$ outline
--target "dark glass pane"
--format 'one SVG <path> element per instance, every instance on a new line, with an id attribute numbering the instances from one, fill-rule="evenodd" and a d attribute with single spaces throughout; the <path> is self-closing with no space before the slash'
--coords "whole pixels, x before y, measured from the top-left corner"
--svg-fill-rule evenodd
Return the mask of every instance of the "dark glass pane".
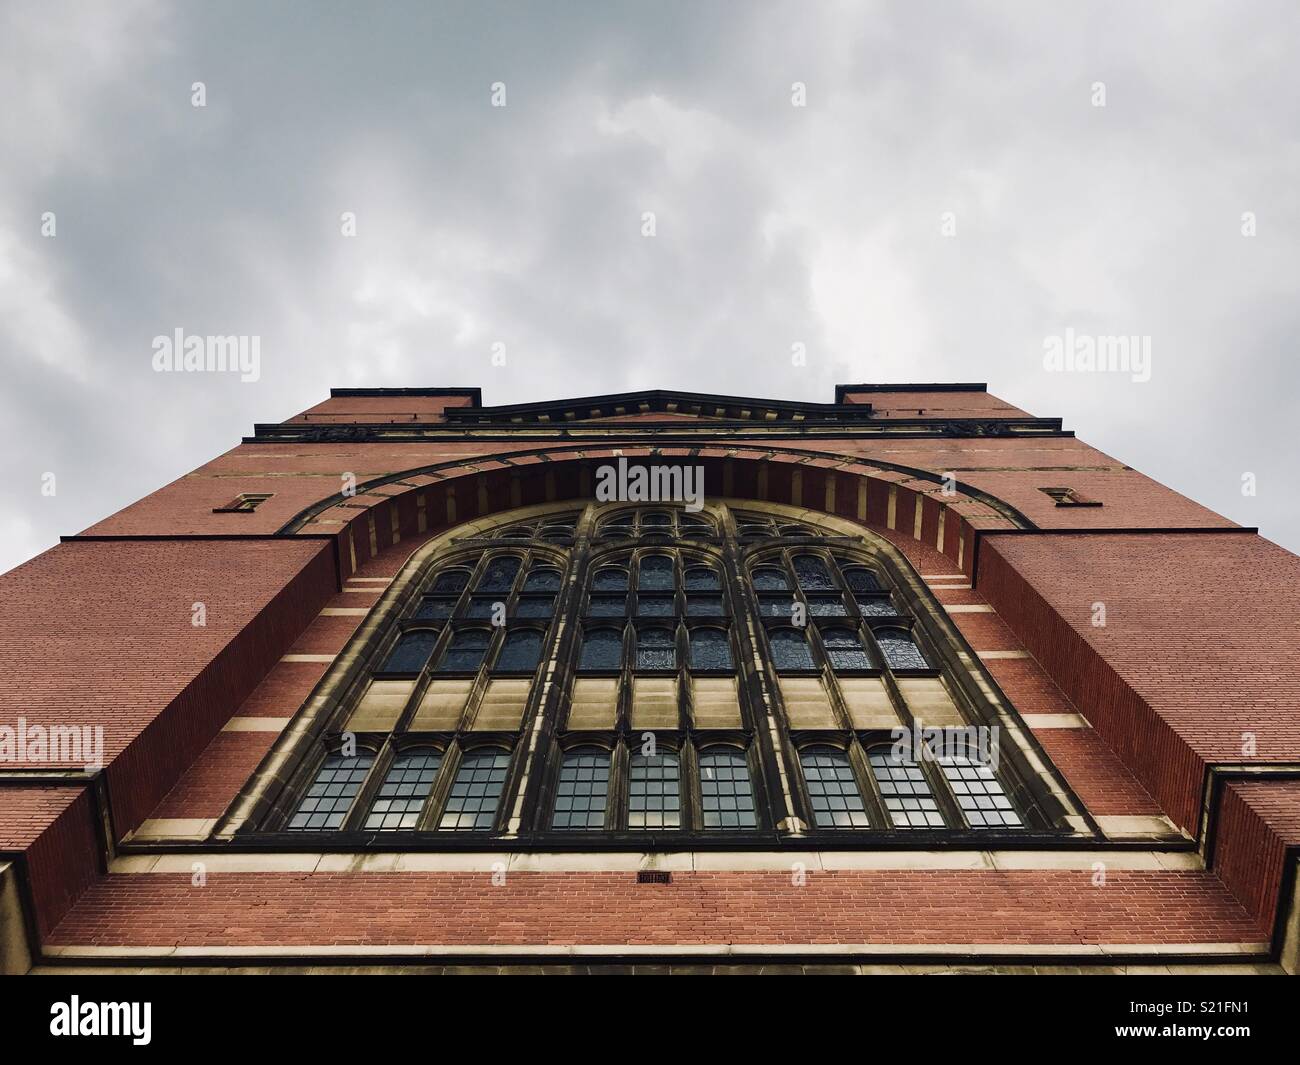
<path id="1" fill-rule="evenodd" d="M 860 595 L 856 597 L 859 609 L 864 616 L 894 616 L 898 613 L 893 605 L 891 597 L 887 594 L 881 595 Z"/>
<path id="2" fill-rule="evenodd" d="M 628 822 L 630 828 L 655 829 L 676 829 L 681 825 L 680 794 L 680 763 L 676 754 L 667 752 L 652 756 L 636 753 L 631 756 L 629 779 Z"/>
<path id="3" fill-rule="evenodd" d="M 365 823 L 365 829 L 372 831 L 410 830 L 415 828 L 441 761 L 441 753 L 431 749 L 411 749 L 400 753 L 395 757 L 373 802 Z"/>
<path id="4" fill-rule="evenodd" d="M 687 591 L 717 591 L 721 589 L 721 583 L 717 571 L 711 567 L 695 566 L 686 569 L 684 586 Z"/>
<path id="5" fill-rule="evenodd" d="M 353 757 L 347 757 L 337 754 L 328 755 L 286 828 L 292 831 L 336 830 L 340 828 L 373 762 L 371 753 L 360 753 Z"/>
<path id="6" fill-rule="evenodd" d="M 670 595 L 653 595 L 639 594 L 638 599 L 638 616 L 672 616 L 674 608 L 674 598 Z"/>
<path id="7" fill-rule="evenodd" d="M 868 753 L 868 760 L 894 828 L 940 828 L 947 826 L 922 770 L 915 762 L 897 757 L 892 747 L 876 748 Z"/>
<path id="8" fill-rule="evenodd" d="M 895 629 L 883 629 L 873 633 L 890 669 L 926 669 L 930 666 L 907 632 Z"/>
<path id="9" fill-rule="evenodd" d="M 542 527 L 541 533 L 544 538 L 554 540 L 572 538 L 575 533 L 575 526 L 572 521 L 549 522 Z"/>
<path id="10" fill-rule="evenodd" d="M 628 587 L 628 575 L 627 570 L 621 568 L 607 567 L 596 571 L 593 577 L 591 585 L 593 591 L 625 591 Z"/>
<path id="11" fill-rule="evenodd" d="M 816 826 L 820 828 L 867 828 L 870 824 L 862 797 L 846 753 L 833 748 L 818 747 L 801 750 L 800 756 Z"/>
<path id="12" fill-rule="evenodd" d="M 456 633 L 438 668 L 438 672 L 463 671 L 473 671 L 478 669 L 489 645 L 490 638 L 489 633 L 475 629 L 461 631 Z"/>
<path id="13" fill-rule="evenodd" d="M 755 801 L 747 763 L 742 753 L 726 748 L 709 748 L 700 754 L 699 761 L 702 819 L 704 828 L 714 830 L 751 829 L 756 827 Z"/>
<path id="14" fill-rule="evenodd" d="M 578 830 L 598 830 L 603 828 L 609 777 L 609 753 L 594 749 L 580 749 L 566 753 L 562 762 L 557 786 L 553 825 L 555 829 Z"/>
<path id="15" fill-rule="evenodd" d="M 643 529 L 658 529 L 662 530 L 671 527 L 672 520 L 669 514 L 663 512 L 656 511 L 643 514 L 641 518 L 641 524 Z"/>
<path id="16" fill-rule="evenodd" d="M 745 521 L 738 526 L 738 534 L 744 538 L 761 538 L 773 536 L 774 526 L 770 523 L 750 521 Z"/>
<path id="17" fill-rule="evenodd" d="M 593 594 L 590 598 L 588 616 L 607 617 L 622 617 L 626 611 L 626 595 L 597 595 Z"/>
<path id="18" fill-rule="evenodd" d="M 1020 827 L 1023 823 L 991 767 L 977 763 L 965 758 L 940 758 L 939 763 L 965 819 L 972 828 Z"/>
<path id="19" fill-rule="evenodd" d="M 772 617 L 790 617 L 793 606 L 793 601 L 787 594 L 760 596 L 760 611 L 763 616 Z"/>
<path id="20" fill-rule="evenodd" d="M 551 592 L 558 592 L 561 584 L 561 576 L 560 571 L 553 569 L 539 569 L 535 568 L 529 573 L 522 590 L 526 593 Z"/>
<path id="21" fill-rule="evenodd" d="M 841 595 L 835 594 L 814 593 L 807 597 L 810 614 L 814 616 L 846 616 L 848 612 Z"/>
<path id="22" fill-rule="evenodd" d="M 801 555 L 794 558 L 793 563 L 798 583 L 802 589 L 810 591 L 834 589 L 834 585 L 829 572 L 823 560 L 815 556 L 809 555 Z"/>
<path id="23" fill-rule="evenodd" d="M 758 592 L 771 591 L 786 591 L 789 587 L 787 578 L 783 570 L 773 567 L 759 567 L 754 570 L 752 579 L 754 587 Z"/>
<path id="24" fill-rule="evenodd" d="M 530 672 L 535 670 L 539 662 L 542 643 L 541 633 L 532 630 L 518 630 L 508 634 L 506 638 L 496 664 L 496 671 Z"/>
<path id="25" fill-rule="evenodd" d="M 671 591 L 673 587 L 673 561 L 671 557 L 662 555 L 651 555 L 642 557 L 639 568 L 638 588 L 642 590 L 657 591 Z"/>
<path id="26" fill-rule="evenodd" d="M 521 560 L 512 556 L 496 557 L 490 562 L 477 587 L 478 592 L 492 592 L 505 593 L 509 591 L 521 566 Z"/>
<path id="27" fill-rule="evenodd" d="M 788 524 L 780 527 L 780 535 L 787 537 L 804 537 L 816 535 L 815 531 L 806 526 L 797 524 Z"/>
<path id="28" fill-rule="evenodd" d="M 530 539 L 533 534 L 533 526 L 516 526 L 510 528 L 499 534 L 500 537 L 511 539 Z"/>
<path id="29" fill-rule="evenodd" d="M 422 599 L 415 612 L 413 618 L 421 620 L 433 620 L 450 618 L 456 602 L 456 597 L 444 596 L 427 596 Z"/>
<path id="30" fill-rule="evenodd" d="M 604 536 L 616 538 L 630 538 L 632 535 L 632 528 L 629 523 L 622 521 L 608 523 L 601 527 L 601 531 Z"/>
<path id="31" fill-rule="evenodd" d="M 518 604 L 516 613 L 519 618 L 550 618 L 554 611 L 554 598 L 542 596 L 543 597 L 529 597 L 521 599 Z"/>
<path id="32" fill-rule="evenodd" d="M 501 604 L 500 613 L 504 618 L 504 597 L 497 595 L 473 595 L 466 612 L 467 617 L 479 619 L 485 619 L 493 617 L 497 604 Z"/>
<path id="33" fill-rule="evenodd" d="M 880 590 L 881 586 L 877 577 L 871 570 L 861 567 L 843 567 L 842 572 L 848 587 L 855 592 L 871 592 Z"/>
<path id="34" fill-rule="evenodd" d="M 437 576 L 430 590 L 436 593 L 454 593 L 462 591 L 468 583 L 469 577 L 469 571 L 456 569 L 443 572 Z"/>
<path id="35" fill-rule="evenodd" d="M 586 633 L 583 643 L 579 667 L 583 670 L 616 670 L 621 667 L 622 645 L 621 633 L 611 629 L 596 629 Z"/>
<path id="36" fill-rule="evenodd" d="M 837 670 L 863 670 L 872 668 L 869 657 L 855 632 L 849 629 L 837 628 L 823 631 L 822 638 L 832 667 Z"/>
<path id="37" fill-rule="evenodd" d="M 438 638 L 438 632 L 420 630 L 404 634 L 395 646 L 381 668 L 381 672 L 419 672 L 428 660 Z"/>
<path id="38" fill-rule="evenodd" d="M 690 660 L 691 668 L 697 670 L 734 670 L 733 661 L 726 633 L 720 629 L 703 628 L 690 630 Z"/>
<path id="39" fill-rule="evenodd" d="M 672 632 L 665 629 L 649 629 L 638 634 L 637 653 L 637 668 L 641 670 L 666 669 L 676 669 L 675 646 Z"/>
<path id="40" fill-rule="evenodd" d="M 691 616 L 700 616 L 715 617 L 722 616 L 724 611 L 722 598 L 718 596 L 704 595 L 688 595 L 687 600 L 687 614 Z"/>
<path id="41" fill-rule="evenodd" d="M 509 753 L 496 749 L 490 748 L 467 752 L 459 767 L 439 825 L 441 829 L 464 831 L 487 830 L 492 827 L 498 803 L 505 783 L 509 762 Z"/>
<path id="42" fill-rule="evenodd" d="M 778 629 L 771 633 L 771 643 L 774 663 L 778 671 L 810 670 L 814 668 L 812 657 L 803 633 L 793 629 Z"/>

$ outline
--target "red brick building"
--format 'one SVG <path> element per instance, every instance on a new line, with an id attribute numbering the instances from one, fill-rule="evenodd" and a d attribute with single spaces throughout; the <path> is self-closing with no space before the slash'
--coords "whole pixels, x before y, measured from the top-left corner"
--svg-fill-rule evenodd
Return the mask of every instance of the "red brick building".
<path id="1" fill-rule="evenodd" d="M 279 425 L 259 425 L 238 447 L 0 578 L 0 959 L 4 968 L 226 966 L 828 966 L 865 971 L 1016 966 L 1295 972 L 1300 948 L 1300 559 L 975 385 L 845 385 L 824 405 L 659 391 L 489 407 L 475 388 L 346 390 Z"/>

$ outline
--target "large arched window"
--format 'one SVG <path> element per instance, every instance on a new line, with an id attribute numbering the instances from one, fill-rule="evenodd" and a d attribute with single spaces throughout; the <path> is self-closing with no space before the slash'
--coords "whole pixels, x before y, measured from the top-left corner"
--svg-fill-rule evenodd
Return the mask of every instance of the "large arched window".
<path id="1" fill-rule="evenodd" d="M 319 691 L 314 719 L 282 741 L 290 783 L 266 795 L 258 826 L 266 831 L 416 833 L 431 850 L 455 832 L 502 833 L 502 846 L 545 846 L 548 834 L 603 833 L 635 841 L 637 833 L 675 832 L 677 845 L 754 840 L 781 847 L 805 832 L 875 835 L 907 830 L 1051 828 L 1054 792 L 1035 764 L 1004 742 L 999 763 L 908 761 L 886 743 L 897 729 L 938 720 L 977 729 L 1006 720 L 1007 709 L 934 600 L 889 541 L 842 520 L 755 502 L 749 511 L 711 502 L 698 514 L 666 501 L 651 505 L 540 506 L 436 535 L 386 591 Z M 345 758 L 347 736 L 360 737 L 364 751 Z"/>

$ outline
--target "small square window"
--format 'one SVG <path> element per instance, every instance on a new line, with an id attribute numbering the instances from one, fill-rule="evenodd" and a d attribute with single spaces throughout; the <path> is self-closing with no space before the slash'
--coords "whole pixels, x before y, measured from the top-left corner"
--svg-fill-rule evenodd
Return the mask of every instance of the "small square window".
<path id="1" fill-rule="evenodd" d="M 213 508 L 213 513 L 251 513 L 263 502 L 271 497 L 271 493 L 243 493 L 222 507 Z"/>
<path id="2" fill-rule="evenodd" d="M 1090 498 L 1068 487 L 1059 487 L 1055 488 L 1040 488 L 1039 490 L 1051 497 L 1055 502 L 1056 506 L 1080 506 L 1087 507 L 1102 506 L 1101 501 Z"/>

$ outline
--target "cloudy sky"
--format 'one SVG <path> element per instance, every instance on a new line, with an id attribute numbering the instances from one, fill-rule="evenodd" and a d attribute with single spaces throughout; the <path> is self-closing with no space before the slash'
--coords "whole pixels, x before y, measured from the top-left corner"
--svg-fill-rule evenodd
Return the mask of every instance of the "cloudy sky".
<path id="1" fill-rule="evenodd" d="M 605 3 L 164 4 L 131 0 L 86 5 L 8 0 L 0 6 L 0 456 L 7 492 L 0 496 L 0 571 L 18 563 L 231 447 L 258 421 L 280 421 L 342 386 L 481 385 L 489 404 L 654 387 L 830 401 L 835 382 L 975 380 L 1037 415 L 1060 416 L 1088 442 L 1296 551 L 1300 546 L 1295 464 L 1299 397 L 1300 4 L 1280 3 Z M 184 332 L 261 337 L 261 379 L 153 372 L 153 337 Z M 1043 367 L 1045 337 L 1075 335 L 1150 337 L 1150 381 L 1122 373 L 1050 373 Z M 792 344 L 806 345 L 807 366 L 791 365 Z"/>

